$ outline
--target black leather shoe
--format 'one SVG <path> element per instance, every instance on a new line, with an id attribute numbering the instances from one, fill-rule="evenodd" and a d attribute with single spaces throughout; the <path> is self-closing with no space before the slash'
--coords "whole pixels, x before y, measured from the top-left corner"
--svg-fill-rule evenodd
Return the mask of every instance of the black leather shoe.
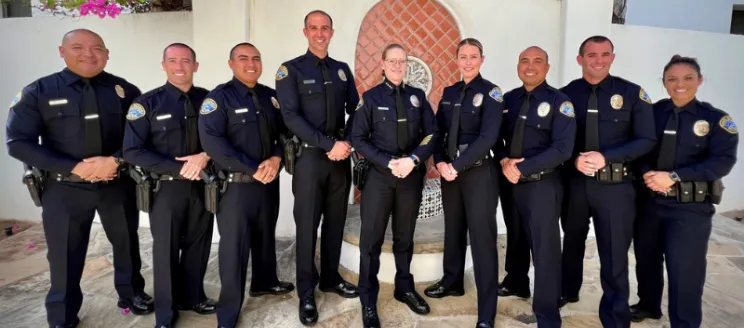
<path id="1" fill-rule="evenodd" d="M 131 298 L 124 299 L 123 297 L 118 300 L 117 306 L 122 309 L 129 308 L 130 312 L 135 315 L 145 315 L 154 312 L 154 305 L 152 301 L 148 302 L 142 295 L 138 295 Z"/>
<path id="2" fill-rule="evenodd" d="M 648 318 L 657 320 L 661 318 L 661 313 L 655 313 L 641 308 L 639 304 L 634 305 L 630 306 L 630 311 L 632 316 L 630 321 L 637 322 L 641 322 Z"/>
<path id="3" fill-rule="evenodd" d="M 149 295 L 143 291 L 138 295 L 141 296 L 147 303 L 151 303 L 153 302 L 153 298 Z"/>
<path id="4" fill-rule="evenodd" d="M 78 326 L 80 322 L 80 318 L 76 317 L 74 322 L 70 324 L 59 325 L 55 325 L 54 328 L 74 328 Z"/>
<path id="5" fill-rule="evenodd" d="M 443 285 L 443 281 L 439 280 L 436 284 L 430 286 L 425 289 L 425 295 L 431 298 L 441 298 L 449 296 L 464 296 L 464 289 L 446 288 Z"/>
<path id="6" fill-rule="evenodd" d="M 284 282 L 280 281 L 276 286 L 271 287 L 267 289 L 257 290 L 256 291 L 252 290 L 249 291 L 249 295 L 252 297 L 258 297 L 266 295 L 279 295 L 286 294 L 294 290 L 294 285 L 289 282 Z"/>
<path id="7" fill-rule="evenodd" d="M 558 302 L 558 307 L 561 308 L 567 304 L 568 303 L 575 303 L 579 302 L 579 298 L 578 296 L 574 297 L 566 297 L 564 296 L 560 298 Z"/>
<path id="8" fill-rule="evenodd" d="M 381 327 L 378 315 L 375 307 L 363 307 L 362 312 L 363 318 L 363 324 L 364 328 L 379 328 Z"/>
<path id="9" fill-rule="evenodd" d="M 430 307 L 426 302 L 419 294 L 414 291 L 400 294 L 395 292 L 394 297 L 395 299 L 407 305 L 414 312 L 418 314 L 424 315 L 430 313 Z"/>
<path id="10" fill-rule="evenodd" d="M 342 297 L 347 298 L 354 298 L 358 297 L 358 291 L 356 286 L 345 281 L 344 281 L 339 284 L 335 286 L 329 287 L 320 287 L 321 292 L 330 292 L 335 293 Z"/>
<path id="11" fill-rule="evenodd" d="M 317 307 L 315 301 L 314 296 L 312 296 L 300 301 L 299 306 L 299 318 L 301 323 L 306 326 L 314 326 L 317 322 L 318 318 L 318 314 Z"/>
<path id="12" fill-rule="evenodd" d="M 531 297 L 531 293 L 529 289 L 525 290 L 516 290 L 512 289 L 507 286 L 504 286 L 499 289 L 498 296 L 503 297 L 516 296 L 522 298 L 529 298 Z"/>
<path id="13" fill-rule="evenodd" d="M 212 314 L 216 312 L 217 305 L 218 305 L 216 301 L 208 298 L 199 303 L 192 306 L 179 305 L 178 308 L 181 311 L 192 311 L 198 314 L 203 315 Z"/>
<path id="14" fill-rule="evenodd" d="M 494 325 L 491 323 L 487 321 L 483 320 L 479 321 L 478 322 L 476 325 L 476 328 L 494 328 Z"/>

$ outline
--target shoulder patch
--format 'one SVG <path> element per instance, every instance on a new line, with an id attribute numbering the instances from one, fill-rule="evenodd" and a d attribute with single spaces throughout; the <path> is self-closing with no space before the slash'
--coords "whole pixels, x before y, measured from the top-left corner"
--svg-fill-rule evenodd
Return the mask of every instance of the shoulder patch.
<path id="1" fill-rule="evenodd" d="M 357 111 L 364 105 L 363 98 L 360 98 L 360 100 L 355 110 L 356 111 Z"/>
<path id="2" fill-rule="evenodd" d="M 649 104 L 652 104 L 652 100 L 643 88 L 641 88 L 639 94 L 639 98 L 645 102 Z"/>
<path id="3" fill-rule="evenodd" d="M 211 98 L 206 98 L 202 104 L 200 111 L 200 114 L 204 115 L 209 114 L 216 110 L 218 107 L 215 101 Z"/>
<path id="4" fill-rule="evenodd" d="M 499 102 L 503 102 L 503 94 L 501 90 L 498 86 L 496 86 L 489 92 L 489 96 L 495 100 Z"/>
<path id="5" fill-rule="evenodd" d="M 280 109 L 280 105 L 277 99 L 275 98 L 277 97 L 271 97 L 271 101 L 273 105 L 276 109 Z"/>
<path id="6" fill-rule="evenodd" d="M 279 81 L 287 77 L 288 75 L 288 70 L 286 66 L 285 65 L 281 65 L 277 71 L 275 77 L 276 81 Z"/>
<path id="7" fill-rule="evenodd" d="M 719 126 L 723 129 L 729 133 L 734 134 L 738 134 L 738 129 L 736 125 L 730 115 L 724 115 L 719 121 Z"/>
<path id="8" fill-rule="evenodd" d="M 573 105 L 571 101 L 565 101 L 561 104 L 560 109 L 560 113 L 566 116 L 571 118 L 575 117 L 575 113 Z"/>
<path id="9" fill-rule="evenodd" d="M 14 97 L 11 102 L 9 106 L 11 108 L 15 106 L 21 100 L 22 96 L 22 91 L 19 91 Z"/>
<path id="10" fill-rule="evenodd" d="M 126 116 L 127 120 L 133 121 L 141 118 L 145 116 L 146 112 L 144 107 L 140 104 L 135 102 L 130 107 Z"/>

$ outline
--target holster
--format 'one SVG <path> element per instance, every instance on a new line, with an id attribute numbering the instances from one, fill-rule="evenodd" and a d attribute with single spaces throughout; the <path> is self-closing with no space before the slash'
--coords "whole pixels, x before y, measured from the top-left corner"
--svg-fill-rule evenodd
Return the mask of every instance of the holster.
<path id="1" fill-rule="evenodd" d="M 29 166 L 24 164 L 25 173 L 24 173 L 22 182 L 26 185 L 32 200 L 35 206 L 40 207 L 42 206 L 41 201 L 41 197 L 43 189 L 43 179 L 44 175 L 36 168 L 32 168 Z"/>
<path id="2" fill-rule="evenodd" d="M 628 174 L 628 168 L 622 163 L 610 163 L 596 172 L 596 180 L 602 182 L 614 183 L 618 183 L 623 181 L 627 178 Z"/>
<path id="3" fill-rule="evenodd" d="M 300 141 L 296 136 L 280 135 L 280 140 L 283 145 L 285 160 L 285 170 L 289 175 L 294 175 L 296 161 L 299 155 L 298 154 L 300 150 Z"/>
<path id="4" fill-rule="evenodd" d="M 154 181 L 152 177 L 144 172 L 140 167 L 135 167 L 129 170 L 129 174 L 136 184 L 136 201 L 138 210 L 147 213 L 151 212 L 152 201 L 154 190 L 153 192 Z"/>
<path id="5" fill-rule="evenodd" d="M 369 170 L 371 167 L 371 162 L 365 158 L 360 159 L 356 152 L 352 152 L 351 157 L 354 164 L 353 175 L 353 183 L 359 190 L 363 190 Z"/>
<path id="6" fill-rule="evenodd" d="M 215 214 L 218 212 L 218 207 L 220 199 L 221 193 L 224 192 L 224 181 L 214 174 L 211 174 L 205 170 L 200 170 L 200 176 L 205 184 L 205 209 L 209 212 Z"/>

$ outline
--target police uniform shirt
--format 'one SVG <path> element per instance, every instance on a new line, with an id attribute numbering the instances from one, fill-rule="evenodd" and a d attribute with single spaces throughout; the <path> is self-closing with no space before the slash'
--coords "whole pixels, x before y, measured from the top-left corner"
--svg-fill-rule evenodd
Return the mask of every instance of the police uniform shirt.
<path id="1" fill-rule="evenodd" d="M 468 149 L 452 161 L 453 168 L 458 171 L 470 166 L 487 155 L 497 140 L 502 120 L 502 113 L 504 109 L 504 101 L 501 89 L 478 74 L 468 85 L 461 103 L 459 103 L 462 91 L 466 85 L 464 81 L 460 81 L 444 89 L 442 98 L 439 104 L 436 116 L 440 135 L 444 136 L 449 133 L 455 111 L 460 110 L 459 124 L 457 140 L 458 145 L 468 144 Z M 447 136 L 442 141 L 434 154 L 434 163 L 446 162 Z"/>
<path id="2" fill-rule="evenodd" d="M 529 92 L 522 86 L 506 93 L 504 97 L 506 104 L 502 137 L 505 141 L 504 148 L 500 148 L 498 156 L 501 159 L 510 157 L 509 152 L 516 126 L 520 119 L 520 110 L 526 97 L 530 97 L 522 142 L 522 156 L 526 160 L 516 165 L 521 173 L 526 176 L 543 170 L 556 168 L 570 157 L 574 147 L 576 135 L 576 124 L 574 107 L 572 103 L 564 93 L 544 82 Z"/>
<path id="3" fill-rule="evenodd" d="M 269 87 L 258 83 L 251 89 L 235 78 L 230 81 L 218 86 L 208 94 L 199 111 L 199 135 L 203 148 L 216 163 L 218 168 L 233 172 L 241 172 L 252 175 L 256 172 L 260 163 L 272 156 L 283 156 L 283 149 L 281 143 L 277 142 L 278 136 L 283 126 L 275 91 Z M 265 151 L 269 154 L 264 159 L 264 153 L 260 136 L 259 115 L 266 115 L 270 124 L 272 149 Z M 250 93 L 252 89 L 256 93 L 263 111 L 259 113 L 253 102 Z"/>
<path id="4" fill-rule="evenodd" d="M 65 174 L 70 173 L 76 165 L 86 157 L 85 115 L 83 105 L 83 82 L 80 76 L 66 68 L 59 72 L 39 79 L 25 87 L 14 99 L 11 105 L 7 126 L 7 144 L 10 155 L 31 166 L 56 173 Z M 103 72 L 91 79 L 95 91 L 98 107 L 98 119 L 100 123 L 102 152 L 100 156 L 122 157 L 121 149 L 126 112 L 133 100 L 142 94 L 138 88 L 124 79 L 106 72 Z"/>
<path id="5" fill-rule="evenodd" d="M 358 105 L 352 128 L 351 137 L 354 148 L 377 165 L 387 167 L 389 162 L 396 157 L 415 155 L 422 162 L 426 161 L 433 153 L 437 137 L 436 118 L 423 90 L 403 84 L 401 94 L 407 117 L 408 144 L 407 149 L 399 149 L 398 142 L 398 119 L 396 101 L 396 88 L 392 83 L 385 81 L 364 93 Z"/>
<path id="6" fill-rule="evenodd" d="M 673 164 L 674 170 L 682 181 L 699 181 L 712 182 L 729 174 L 736 161 L 736 157 L 738 141 L 738 130 L 736 125 L 728 114 L 708 103 L 694 99 L 682 108 L 678 115 L 678 125 L 676 131 L 676 144 Z M 672 101 L 667 98 L 654 104 L 653 112 L 655 117 L 657 136 L 659 140 L 663 139 L 667 122 L 676 107 Z M 644 157 L 640 167 L 643 174 L 656 168 L 662 142 L 660 141 L 648 155 Z"/>
<path id="7" fill-rule="evenodd" d="M 597 85 L 599 146 L 599 151 L 604 156 L 606 163 L 626 163 L 638 158 L 649 151 L 656 142 L 653 119 L 652 102 L 647 93 L 638 85 L 616 76 L 609 75 Z M 580 152 L 585 152 L 588 101 L 592 92 L 591 86 L 584 78 L 580 78 L 559 89 L 569 97 L 573 104 L 576 112 L 577 128 L 576 141 L 572 158 L 576 158 Z"/>
<path id="8" fill-rule="evenodd" d="M 185 163 L 174 158 L 192 155 L 187 150 L 187 125 L 185 105 L 187 96 L 196 113 L 209 91 L 203 88 L 193 86 L 185 93 L 167 81 L 166 84 L 148 92 L 137 98 L 131 106 L 126 117 L 127 121 L 124 139 L 124 154 L 127 161 L 159 174 L 178 174 Z"/>
<path id="9" fill-rule="evenodd" d="M 327 114 L 326 89 L 322 72 L 321 67 L 322 61 L 308 50 L 305 54 L 282 64 L 276 74 L 276 90 L 284 118 L 287 127 L 303 141 L 313 146 L 320 147 L 328 152 L 332 149 L 337 139 L 342 138 L 348 141 L 349 129 L 344 129 L 343 135 L 327 135 L 326 130 L 326 119 Z M 327 56 L 324 59 L 327 63 L 332 85 L 335 118 L 333 117 L 337 131 L 344 128 L 345 112 L 350 115 L 348 123 L 352 121 L 355 107 L 359 103 L 359 98 L 351 71 L 346 63 L 337 61 Z"/>

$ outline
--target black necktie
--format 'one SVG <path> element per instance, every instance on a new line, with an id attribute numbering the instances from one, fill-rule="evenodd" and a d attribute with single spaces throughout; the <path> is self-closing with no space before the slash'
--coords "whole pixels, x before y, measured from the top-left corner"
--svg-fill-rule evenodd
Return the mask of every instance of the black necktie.
<path id="1" fill-rule="evenodd" d="M 336 138 L 338 133 L 337 130 L 337 126 L 335 104 L 335 94 L 331 77 L 328 66 L 328 64 L 325 59 L 321 59 L 320 64 L 323 77 L 325 93 L 326 103 L 326 134 L 331 137 Z"/>
<path id="2" fill-rule="evenodd" d="M 268 158 L 272 148 L 271 139 L 270 125 L 268 119 L 267 114 L 264 109 L 261 105 L 258 96 L 253 89 L 248 91 L 248 92 L 252 99 L 256 112 L 258 119 L 259 127 L 259 131 L 262 148 L 261 152 L 262 154 L 262 159 L 266 159 Z"/>
<path id="3" fill-rule="evenodd" d="M 402 98 L 401 91 L 402 87 L 402 83 L 396 87 L 396 98 L 397 120 L 397 139 L 398 147 L 401 151 L 406 152 L 408 145 L 409 136 L 408 133 L 408 128 L 406 107 Z"/>
<path id="4" fill-rule="evenodd" d="M 447 149 L 450 160 L 454 160 L 458 149 L 458 138 L 460 127 L 460 118 L 462 107 L 462 103 L 466 95 L 466 91 L 469 89 L 468 85 L 464 85 L 457 103 L 453 104 L 453 113 L 452 120 L 448 134 L 448 147 Z"/>
<path id="5" fill-rule="evenodd" d="M 186 143 L 187 155 L 193 155 L 199 153 L 199 146 L 197 119 L 196 111 L 193 106 L 188 94 L 184 93 L 182 96 L 185 98 L 184 105 L 184 110 L 186 122 Z"/>
<path id="6" fill-rule="evenodd" d="M 585 151 L 599 151 L 599 143 L 598 120 L 598 100 L 596 92 L 597 87 L 596 85 L 591 87 L 592 92 L 589 98 L 588 104 L 588 108 L 586 120 Z"/>
<path id="7" fill-rule="evenodd" d="M 669 171 L 673 169 L 676 145 L 676 138 L 678 126 L 678 113 L 683 110 L 680 108 L 674 108 L 673 114 L 669 116 L 666 125 L 660 148 L 659 156 L 657 160 L 657 170 L 662 171 Z"/>
<path id="8" fill-rule="evenodd" d="M 509 156 L 511 158 L 521 158 L 523 151 L 523 144 L 524 134 L 531 97 L 531 93 L 524 93 L 524 99 L 518 115 L 511 141 L 510 145 Z"/>
<path id="9" fill-rule="evenodd" d="M 83 89 L 84 129 L 85 135 L 85 151 L 86 157 L 98 156 L 102 155 L 102 140 L 98 105 L 95 91 L 90 79 L 84 78 L 81 80 L 84 84 Z"/>

